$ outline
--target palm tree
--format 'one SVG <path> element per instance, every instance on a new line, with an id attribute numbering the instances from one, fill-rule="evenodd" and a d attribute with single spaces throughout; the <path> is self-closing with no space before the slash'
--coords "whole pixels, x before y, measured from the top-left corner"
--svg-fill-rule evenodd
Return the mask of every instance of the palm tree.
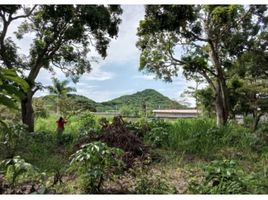
<path id="1" fill-rule="evenodd" d="M 53 85 L 52 86 L 48 86 L 47 89 L 48 89 L 50 94 L 56 96 L 57 98 L 57 114 L 61 113 L 60 112 L 60 109 L 59 100 L 65 97 L 71 92 L 76 92 L 76 88 L 71 87 L 67 87 L 67 85 L 70 83 L 68 82 L 70 81 L 66 80 L 61 81 L 54 77 L 52 77 L 52 81 Z"/>

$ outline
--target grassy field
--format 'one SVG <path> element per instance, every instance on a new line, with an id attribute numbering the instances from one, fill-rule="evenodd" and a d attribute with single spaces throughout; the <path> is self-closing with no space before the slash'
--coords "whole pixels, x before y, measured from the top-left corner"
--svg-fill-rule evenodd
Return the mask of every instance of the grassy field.
<path id="1" fill-rule="evenodd" d="M 93 193 L 163 194 L 264 194 L 268 192 L 267 170 L 268 158 L 266 138 L 267 127 L 263 125 L 256 133 L 252 133 L 247 129 L 235 123 L 230 123 L 223 127 L 217 128 L 213 119 L 184 119 L 168 121 L 142 118 L 133 122 L 112 122 L 110 118 L 107 123 L 102 119 L 86 113 L 72 117 L 68 120 L 64 134 L 60 136 L 56 134 L 56 115 L 48 118 L 38 118 L 36 122 L 35 133 L 27 133 L 21 125 L 11 126 L 1 129 L 0 160 L 2 160 L 0 170 L 2 191 L 9 193 L 59 193 L 70 194 Z M 126 168 L 126 163 L 131 162 L 125 156 L 131 154 L 127 149 L 140 142 L 146 146 L 146 154 L 136 156 L 130 167 Z M 125 147 L 124 151 L 114 147 L 109 143 L 121 138 L 125 137 L 121 143 Z M 30 191 L 21 189 L 29 185 L 34 189 Z M 103 142 L 103 138 L 107 141 L 107 145 Z M 126 146 L 128 142 L 133 145 Z M 126 138 L 124 134 L 129 134 Z"/>

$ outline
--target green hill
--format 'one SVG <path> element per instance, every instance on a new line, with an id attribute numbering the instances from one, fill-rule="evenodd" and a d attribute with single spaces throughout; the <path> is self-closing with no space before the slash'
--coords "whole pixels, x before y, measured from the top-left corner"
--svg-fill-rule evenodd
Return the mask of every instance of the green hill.
<path id="1" fill-rule="evenodd" d="M 69 106 L 71 109 L 78 110 L 82 109 L 85 110 L 93 111 L 93 112 L 97 111 L 96 108 L 98 104 L 94 101 L 84 96 L 80 95 L 73 94 L 69 94 L 68 97 L 68 102 L 66 102 L 67 105 L 65 106 Z M 48 95 L 40 97 L 35 97 L 33 100 L 34 107 L 44 107 L 51 112 L 55 112 L 56 111 L 56 107 L 57 97 L 52 95 Z"/>
<path id="2" fill-rule="evenodd" d="M 138 110 L 140 111 L 144 109 L 145 105 L 147 110 L 160 109 L 175 109 L 184 108 L 186 107 L 182 105 L 177 102 L 172 100 L 158 92 L 152 89 L 148 89 L 135 93 L 131 95 L 125 95 L 115 99 L 106 102 L 100 103 L 100 104 L 97 108 L 97 110 L 105 111 L 106 110 L 117 110 L 125 106 L 129 107 L 131 109 Z"/>
<path id="3" fill-rule="evenodd" d="M 79 110 L 81 109 L 84 110 L 103 112 L 108 111 L 119 111 L 122 109 L 127 108 L 136 113 L 144 111 L 145 107 L 147 111 L 151 111 L 154 109 L 173 109 L 186 108 L 177 102 L 172 100 L 158 92 L 152 89 L 147 89 L 142 91 L 135 93 L 131 95 L 125 95 L 106 102 L 98 103 L 84 96 L 80 95 L 76 95 L 74 94 L 68 95 L 68 100 L 67 104 L 73 104 L 72 109 Z M 56 112 L 56 104 L 57 100 L 55 96 L 49 95 L 46 96 L 34 98 L 34 103 L 35 107 L 45 107 L 48 111 L 52 112 Z"/>

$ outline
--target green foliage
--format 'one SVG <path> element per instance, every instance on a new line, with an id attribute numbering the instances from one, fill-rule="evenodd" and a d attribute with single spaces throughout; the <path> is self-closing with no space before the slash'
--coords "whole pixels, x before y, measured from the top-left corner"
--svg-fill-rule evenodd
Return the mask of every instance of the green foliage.
<path id="1" fill-rule="evenodd" d="M 67 106 L 63 104 L 68 100 L 64 97 L 66 97 L 68 93 L 72 92 L 76 92 L 76 89 L 72 87 L 68 87 L 69 82 L 70 81 L 66 80 L 61 81 L 54 77 L 53 76 L 52 81 L 53 85 L 52 86 L 48 86 L 47 89 L 48 89 L 50 94 L 56 96 L 57 98 L 57 103 L 56 101 L 57 107 L 57 114 L 60 114 L 62 112 L 62 108 L 67 107 Z"/>
<path id="2" fill-rule="evenodd" d="M 98 103 L 97 103 L 94 101 L 84 96 L 80 95 L 73 94 L 69 94 L 68 96 L 67 94 L 68 99 L 70 99 L 74 104 L 73 106 L 75 110 L 81 110 L 85 111 L 86 110 L 94 112 L 96 111 L 96 107 Z"/>
<path id="3" fill-rule="evenodd" d="M 80 95 L 71 94 L 67 94 L 67 97 L 62 97 L 57 103 L 57 97 L 54 95 L 48 95 L 40 97 L 34 98 L 33 99 L 33 105 L 35 113 L 35 116 L 45 118 L 49 116 L 47 115 L 54 115 L 56 114 L 58 105 L 59 105 L 61 113 L 61 115 L 65 118 L 74 118 L 79 115 L 83 112 L 88 111 L 96 111 L 96 107 L 98 103 L 97 103 L 92 100 Z"/>
<path id="4" fill-rule="evenodd" d="M 79 135 L 84 135 L 91 134 L 93 132 L 98 132 L 99 128 L 100 130 L 100 125 L 99 125 L 96 117 L 90 113 L 86 112 L 84 113 L 82 113 L 79 118 Z"/>
<path id="5" fill-rule="evenodd" d="M 177 193 L 176 188 L 167 183 L 167 181 L 157 175 L 151 176 L 145 176 L 147 175 L 140 177 L 137 181 L 135 190 L 137 194 L 175 194 Z"/>
<path id="6" fill-rule="evenodd" d="M 29 89 L 29 85 L 26 81 L 19 77 L 15 70 L 9 69 L 4 69 L 0 67 L 0 104 L 1 104 L 10 108 L 14 109 L 18 109 L 16 102 L 21 100 L 24 96 L 24 92 L 25 92 Z"/>
<path id="7" fill-rule="evenodd" d="M 132 95 L 128 95 L 117 98 L 110 101 L 99 103 L 80 95 L 71 94 L 67 95 L 67 98 L 63 98 L 60 102 L 61 106 L 61 110 L 64 116 L 69 116 L 76 115 L 86 110 L 95 112 L 96 111 L 101 111 L 101 112 L 105 111 L 116 110 L 122 112 L 122 114 L 127 114 L 133 116 L 140 116 L 145 113 L 142 106 L 146 101 L 147 111 L 147 115 L 152 116 L 151 110 L 161 108 L 161 109 L 168 108 L 183 108 L 184 106 L 175 101 L 171 100 L 167 97 L 166 97 L 152 89 L 148 89 L 143 91 L 142 91 Z M 56 111 L 56 105 L 55 107 L 57 101 L 56 96 L 48 95 L 43 97 L 34 98 L 34 105 L 39 103 L 35 103 L 35 101 L 43 101 L 46 108 L 52 113 Z"/>
<path id="8" fill-rule="evenodd" d="M 127 116 L 125 117 L 130 116 L 131 116 L 132 112 L 130 108 L 128 108 L 130 107 L 125 105 L 121 107 L 119 111 L 122 116 Z"/>
<path id="9" fill-rule="evenodd" d="M 14 158 L 2 161 L 0 165 L 4 168 L 5 172 L 5 177 L 8 181 L 10 183 L 11 187 L 14 187 L 17 182 L 18 184 L 18 179 L 20 178 L 24 180 L 25 182 L 25 180 L 30 178 L 31 179 L 37 175 L 38 174 L 35 168 L 29 163 L 25 162 L 26 161 L 19 156 L 15 156 Z"/>
<path id="10" fill-rule="evenodd" d="M 254 135 L 253 133 L 254 138 L 251 142 L 251 148 L 256 151 L 259 152 L 266 152 L 268 148 L 267 146 L 268 142 L 268 125 L 266 124 L 261 124 L 260 128 L 256 131 L 255 130 Z"/>
<path id="11" fill-rule="evenodd" d="M 40 118 L 44 118 L 48 117 L 48 110 L 45 104 L 45 102 L 42 98 L 38 98 L 33 101 L 33 105 L 34 113 L 37 118 L 42 117 Z"/>
<path id="12" fill-rule="evenodd" d="M 215 133 L 210 131 L 213 126 L 214 128 L 213 120 L 195 119 L 183 119 L 179 120 L 176 120 L 172 125 L 170 129 L 168 140 L 168 145 L 171 149 L 185 151 L 189 153 L 203 154 L 204 153 L 205 154 L 211 151 L 212 144 L 213 140 L 218 140 L 218 136 L 213 134 Z"/>
<path id="13" fill-rule="evenodd" d="M 165 143 L 167 141 L 168 137 L 168 131 L 161 127 L 157 127 L 159 128 L 154 128 L 150 130 L 150 132 L 145 135 L 144 139 L 150 143 L 153 147 L 159 147 L 166 146 Z"/>
<path id="14" fill-rule="evenodd" d="M 39 132 L 45 131 L 56 132 L 56 125 L 57 117 L 54 115 L 52 115 L 46 118 L 41 118 L 41 117 L 36 119 L 35 128 L 36 131 Z"/>
<path id="15" fill-rule="evenodd" d="M 143 106 L 146 105 L 146 111 L 148 112 L 147 114 L 154 109 L 159 109 L 157 108 L 166 109 L 170 108 L 174 109 L 178 108 L 182 108 L 186 107 L 182 105 L 175 101 L 171 100 L 167 97 L 164 96 L 158 92 L 152 89 L 147 89 L 142 91 L 131 95 L 126 95 L 113 99 L 113 100 L 101 103 L 101 105 L 98 105 L 97 110 L 101 110 L 102 111 L 120 109 L 125 107 L 126 106 L 134 113 L 138 111 L 141 113 L 144 113 L 144 109 Z"/>
<path id="16" fill-rule="evenodd" d="M 194 179 L 190 182 L 190 186 L 189 187 L 190 191 L 196 194 L 196 193 L 207 194 L 243 194 L 248 193 L 247 181 L 246 183 L 245 180 L 246 173 L 240 168 L 239 167 L 235 161 L 231 160 L 225 160 L 221 161 L 215 160 L 217 161 L 213 161 L 208 165 L 204 167 L 205 174 L 204 179 L 200 182 Z"/>
<path id="17" fill-rule="evenodd" d="M 48 91 L 49 89 L 50 94 L 58 96 L 59 98 L 64 96 L 68 96 L 66 95 L 71 92 L 76 92 L 76 89 L 72 87 L 68 87 L 69 82 L 70 81 L 66 80 L 61 81 L 54 77 L 52 79 L 53 86 L 48 86 Z"/>
<path id="18" fill-rule="evenodd" d="M 29 132 L 34 132 L 34 115 L 32 115 L 32 98 L 34 94 L 42 86 L 36 82 L 36 79 L 41 69 L 46 69 L 51 72 L 55 72 L 55 68 L 59 68 L 65 75 L 71 77 L 74 82 L 77 82 L 80 76 L 85 73 L 91 71 L 91 61 L 96 59 L 88 59 L 88 53 L 95 49 L 98 55 L 104 58 L 107 56 L 107 51 L 111 38 L 117 37 L 119 31 L 118 27 L 121 21 L 120 16 L 123 13 L 121 7 L 117 5 L 36 5 L 31 7 L 25 6 L 24 9 L 20 6 L 8 5 L 10 6 L 0 7 L 0 12 L 6 14 L 0 15 L 0 20 L 3 31 L 0 32 L 0 59 L 3 67 L 11 69 L 22 74 L 21 78 L 29 84 L 29 88 L 27 91 L 20 89 L 19 91 L 25 94 L 21 102 L 21 107 L 23 122 L 28 125 Z M 18 29 L 14 34 L 21 41 L 26 34 L 32 34 L 33 38 L 28 45 L 30 47 L 28 52 L 23 55 L 17 53 L 18 46 L 12 41 L 13 35 L 10 31 L 10 24 L 17 21 Z M 0 96 L 0 101 L 10 107 L 14 107 L 5 94 Z M 22 70 L 28 70 L 27 76 Z M 21 18 L 21 23 L 17 20 Z"/>
<path id="19" fill-rule="evenodd" d="M 80 177 L 82 182 L 82 186 L 83 190 L 87 193 L 95 193 L 100 192 L 101 187 L 103 183 L 103 181 L 109 178 L 116 172 L 120 169 L 122 165 L 122 161 L 120 159 L 124 153 L 121 149 L 108 147 L 105 143 L 98 142 L 94 142 L 81 146 L 83 147 L 70 157 L 71 159 L 70 165 L 72 169 L 77 171 Z"/>
<path id="20" fill-rule="evenodd" d="M 225 126 L 219 128 L 214 126 L 214 121 L 210 119 L 179 119 L 175 121 L 165 121 L 161 120 L 154 121 L 150 123 L 151 130 L 145 135 L 145 140 L 156 147 L 161 147 L 192 154 L 209 157 L 214 155 L 210 152 L 216 152 L 223 147 L 234 147 L 244 151 L 248 151 L 252 147 L 256 139 L 248 130 L 234 123 L 230 123 Z"/>
<path id="21" fill-rule="evenodd" d="M 148 133 L 145 134 L 144 139 L 146 141 L 150 143 L 153 147 L 158 147 L 156 148 L 163 147 L 167 147 L 168 136 L 170 131 L 170 124 L 165 122 L 164 120 L 153 120 L 153 121 L 149 123 L 149 127 L 151 128 Z"/>
<path id="22" fill-rule="evenodd" d="M 202 114 L 205 116 L 212 117 L 215 112 L 214 100 L 215 96 L 215 95 L 212 88 L 211 87 L 207 87 L 207 88 L 200 89 L 196 91 L 195 90 L 195 94 L 197 98 L 197 105 L 200 110 L 202 110 Z"/>
<path id="23" fill-rule="evenodd" d="M 263 66 L 267 66 L 266 52 L 267 28 L 267 5 L 252 5 L 248 6 L 238 5 L 149 5 L 145 7 L 145 18 L 141 20 L 138 29 L 139 40 L 136 46 L 141 50 L 140 61 L 140 70 L 155 74 L 157 78 L 163 79 L 165 81 L 172 81 L 173 77 L 178 76 L 179 69 L 181 67 L 186 78 L 195 80 L 202 78 L 207 82 L 213 91 L 212 96 L 209 91 L 203 91 L 203 95 L 215 97 L 213 98 L 202 99 L 205 104 L 205 107 L 211 109 L 212 104 L 216 104 L 217 126 L 225 125 L 228 119 L 229 115 L 230 102 L 228 97 L 230 92 L 226 82 L 233 76 L 229 74 L 232 68 L 236 68 L 235 64 L 238 59 L 254 51 L 256 55 L 262 55 L 260 59 L 255 59 L 254 55 L 246 63 L 256 68 L 263 69 Z M 181 48 L 183 49 L 179 58 L 177 52 Z M 267 80 L 267 69 L 262 71 L 266 76 Z M 240 67 L 245 68 L 245 62 Z M 261 23 L 254 23 L 257 21 Z"/>
<path id="24" fill-rule="evenodd" d="M 17 152 L 22 146 L 21 147 L 22 142 L 26 140 L 25 136 L 28 134 L 28 133 L 25 126 L 20 124 L 10 124 L 12 125 L 2 126 L 0 128 L 0 141 L 3 145 L 4 149 L 1 150 L 1 151 L 5 156 L 9 158 L 15 156 Z"/>

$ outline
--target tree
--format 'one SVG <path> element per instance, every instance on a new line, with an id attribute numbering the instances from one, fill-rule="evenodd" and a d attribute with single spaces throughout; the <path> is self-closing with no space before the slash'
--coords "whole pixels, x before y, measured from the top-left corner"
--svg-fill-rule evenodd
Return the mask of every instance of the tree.
<path id="1" fill-rule="evenodd" d="M 141 21 L 138 30 L 139 39 L 137 46 L 141 50 L 140 63 L 140 70 L 145 70 L 151 73 L 155 73 L 157 77 L 168 81 L 172 81 L 172 76 L 177 76 L 179 68 L 182 65 L 184 74 L 189 80 L 193 77 L 199 76 L 207 81 L 215 93 L 215 107 L 218 126 L 223 125 L 227 122 L 229 115 L 229 103 L 228 90 L 226 84 L 228 77 L 226 73 L 234 61 L 239 56 L 252 47 L 260 34 L 267 31 L 267 5 L 252 5 L 248 6 L 236 5 L 154 5 L 145 7 L 145 19 Z"/>
<path id="2" fill-rule="evenodd" d="M 61 81 L 54 77 L 52 79 L 53 86 L 48 86 L 48 91 L 49 89 L 50 94 L 55 95 L 57 98 L 57 114 L 59 114 L 61 109 L 60 108 L 60 100 L 62 100 L 65 98 L 63 97 L 67 97 L 67 93 L 68 94 L 71 92 L 76 92 L 76 89 L 72 87 L 69 87 L 67 86 L 69 82 L 70 81 L 66 80 Z"/>
<path id="3" fill-rule="evenodd" d="M 127 117 L 131 116 L 132 112 L 131 108 L 129 106 L 125 105 L 123 106 L 119 109 L 119 112 L 122 116 Z"/>
<path id="4" fill-rule="evenodd" d="M 266 45 L 257 45 L 249 51 L 240 56 L 235 63 L 235 67 L 231 70 L 230 76 L 232 76 L 229 82 L 228 86 L 230 89 L 231 103 L 233 112 L 237 112 L 241 113 L 245 115 L 252 114 L 254 121 L 252 128 L 253 132 L 257 129 L 259 121 L 262 115 L 268 112 L 268 62 L 267 43 L 268 33 L 261 35 L 259 42 Z"/>
<path id="5" fill-rule="evenodd" d="M 32 7 L 28 7 L 19 5 L 5 5 L 0 7 L 0 17 L 2 30 L 0 32 L 0 59 L 2 63 L 6 68 L 15 69 L 19 72 L 21 77 L 26 80 L 29 85 L 30 89 L 26 92 L 21 100 L 21 108 L 22 120 L 24 124 L 28 125 L 29 132 L 34 130 L 34 118 L 32 104 L 32 97 L 39 88 L 35 81 L 39 73 L 42 68 L 53 72 L 56 67 L 62 70 L 66 75 L 71 77 L 74 81 L 78 80 L 79 76 L 91 70 L 91 62 L 97 59 L 93 57 L 88 59 L 88 52 L 95 50 L 104 59 L 107 55 L 107 48 L 111 38 L 117 37 L 118 31 L 118 26 L 121 21 L 119 17 L 122 12 L 120 6 L 113 5 L 109 6 L 99 5 L 36 5 Z M 7 34 L 11 23 L 20 19 L 26 19 L 18 27 L 16 34 L 17 39 L 22 39 L 25 34 L 30 33 L 33 38 L 28 56 L 22 56 L 18 54 L 16 45 Z"/>
<path id="6" fill-rule="evenodd" d="M 203 111 L 203 115 L 206 116 L 211 117 L 215 116 L 215 95 L 213 90 L 209 85 L 208 87 L 201 89 L 196 90 L 194 95 L 196 96 L 197 102 L 197 107 L 199 108 Z"/>
<path id="7" fill-rule="evenodd" d="M 35 117 L 36 118 L 40 117 L 42 118 L 46 118 L 48 115 L 48 108 L 46 104 L 45 103 L 44 99 L 41 97 L 39 98 L 34 98 L 33 101 L 33 106 Z"/>

